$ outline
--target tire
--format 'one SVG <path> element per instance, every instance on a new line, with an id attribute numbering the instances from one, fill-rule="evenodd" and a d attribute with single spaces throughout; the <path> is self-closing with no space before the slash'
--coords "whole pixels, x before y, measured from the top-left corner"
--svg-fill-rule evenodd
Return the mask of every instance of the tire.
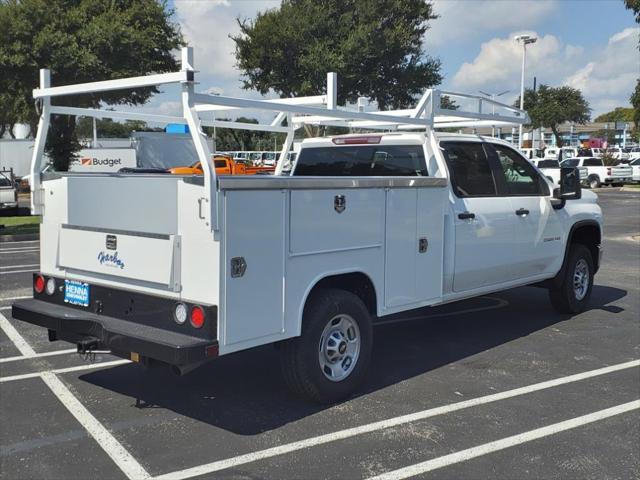
<path id="1" fill-rule="evenodd" d="M 353 293 L 337 289 L 323 289 L 313 294 L 308 300 L 304 310 L 301 336 L 284 342 L 281 351 L 281 363 L 284 380 L 290 390 L 297 395 L 309 400 L 322 404 L 333 403 L 348 397 L 356 391 L 364 382 L 370 364 L 373 336 L 370 314 L 361 299 Z"/>
<path id="2" fill-rule="evenodd" d="M 588 184 L 590 189 L 599 188 L 601 185 L 600 178 L 596 175 L 592 175 L 588 177 Z"/>
<path id="3" fill-rule="evenodd" d="M 589 302 L 592 291 L 594 270 L 594 265 L 591 253 L 588 248 L 581 244 L 573 244 L 570 250 L 563 278 L 559 288 L 548 289 L 551 303 L 556 310 L 560 313 L 569 314 L 576 314 L 584 311 Z M 582 279 L 586 273 L 586 279 L 582 280 L 576 277 L 581 273 Z"/>

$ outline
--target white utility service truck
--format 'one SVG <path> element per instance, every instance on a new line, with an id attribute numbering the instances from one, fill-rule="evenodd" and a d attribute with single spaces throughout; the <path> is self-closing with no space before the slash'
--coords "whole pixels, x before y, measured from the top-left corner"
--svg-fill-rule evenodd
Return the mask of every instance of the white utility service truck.
<path id="1" fill-rule="evenodd" d="M 370 112 L 348 110 L 336 104 L 336 75 L 329 73 L 326 95 L 263 101 L 196 94 L 191 49 L 185 49 L 180 72 L 85 84 L 51 87 L 47 70 L 41 72 L 41 87 L 33 92 L 43 107 L 33 160 L 32 211 L 42 215 L 40 272 L 33 276 L 34 298 L 13 303 L 13 317 L 47 328 L 50 339 L 74 342 L 81 353 L 99 348 L 143 364 L 164 364 L 183 374 L 219 356 L 266 344 L 280 346 L 284 378 L 293 391 L 317 402 L 332 402 L 347 397 L 362 384 L 371 361 L 374 323 L 390 314 L 455 301 L 523 285 L 537 284 L 549 289 L 552 304 L 563 313 L 577 313 L 587 306 L 601 254 L 602 216 L 594 193 L 581 191 L 575 169 L 563 169 L 559 189 L 507 143 L 490 138 L 434 132 L 435 128 L 528 123 L 526 112 L 485 98 L 429 89 L 412 109 Z M 90 174 L 77 172 L 39 174 L 50 114 L 139 119 L 147 122 L 187 123 L 205 174 L 198 176 L 140 172 Z M 380 132 L 304 140 L 290 175 L 217 177 L 202 125 L 287 133 L 278 170 L 291 147 L 295 130 L 305 125 L 333 125 Z M 52 97 L 170 83 L 182 84 L 183 117 L 52 106 Z M 200 119 L 201 113 L 243 109 L 277 112 L 271 124 L 256 124 Z M 446 95 L 458 109 L 443 109 L 440 98 Z"/>

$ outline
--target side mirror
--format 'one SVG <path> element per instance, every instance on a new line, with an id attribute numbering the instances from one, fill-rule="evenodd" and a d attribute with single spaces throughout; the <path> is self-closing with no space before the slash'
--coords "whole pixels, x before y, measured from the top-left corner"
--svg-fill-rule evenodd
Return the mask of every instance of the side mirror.
<path id="1" fill-rule="evenodd" d="M 566 200 L 576 200 L 581 198 L 581 185 L 579 172 L 577 168 L 569 167 L 561 167 L 560 178 L 560 187 L 554 190 L 554 198 L 565 201 Z"/>

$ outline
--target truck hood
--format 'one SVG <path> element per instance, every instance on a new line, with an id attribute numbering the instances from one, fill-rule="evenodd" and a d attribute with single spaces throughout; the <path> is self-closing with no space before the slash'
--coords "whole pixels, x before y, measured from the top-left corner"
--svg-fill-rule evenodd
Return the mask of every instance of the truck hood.
<path id="1" fill-rule="evenodd" d="M 584 189 L 582 189 L 582 196 L 581 200 L 585 203 L 597 203 L 597 201 L 598 197 L 596 193 L 590 190 Z"/>

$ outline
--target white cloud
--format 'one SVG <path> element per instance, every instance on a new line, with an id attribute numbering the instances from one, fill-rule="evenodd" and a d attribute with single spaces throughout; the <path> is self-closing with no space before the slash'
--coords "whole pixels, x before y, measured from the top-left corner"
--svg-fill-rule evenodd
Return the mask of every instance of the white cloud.
<path id="1" fill-rule="evenodd" d="M 610 37 L 606 46 L 590 54 L 590 61 L 567 77 L 564 83 L 581 90 L 586 97 L 592 101 L 594 111 L 599 112 L 611 106 L 622 106 L 628 104 L 628 98 L 636 84 L 636 79 L 640 77 L 640 55 L 637 49 L 638 39 L 640 28 L 627 28 Z"/>
<path id="2" fill-rule="evenodd" d="M 217 81 L 224 80 L 238 80 L 239 72 L 235 66 L 235 45 L 230 36 L 238 34 L 240 30 L 236 18 L 254 17 L 258 11 L 263 11 L 279 5 L 279 1 L 270 0 L 266 1 L 251 1 L 231 2 L 227 0 L 180 0 L 175 2 L 177 18 L 180 24 L 186 41 L 194 47 L 194 59 L 197 69 L 204 74 L 214 77 Z"/>
<path id="3" fill-rule="evenodd" d="M 627 105 L 629 96 L 640 73 L 640 61 L 637 49 L 639 28 L 628 28 L 611 36 L 606 46 L 586 52 L 581 46 L 566 45 L 553 35 L 546 35 L 539 37 L 537 43 L 528 47 L 525 85 L 531 86 L 534 75 L 538 78 L 538 82 L 554 86 L 565 84 L 580 89 L 591 105 L 594 116 L 617 106 Z M 469 91 L 486 90 L 493 92 L 509 89 L 513 94 L 507 98 L 510 102 L 519 96 L 522 48 L 513 38 L 518 33 L 526 33 L 537 36 L 535 32 L 516 32 L 505 38 L 494 38 L 482 44 L 480 52 L 473 61 L 463 63 L 453 77 L 451 83 L 454 88 Z"/>
<path id="4" fill-rule="evenodd" d="M 536 43 L 527 47 L 527 59 L 525 85 L 531 85 L 533 76 L 537 76 L 540 82 L 553 85 L 566 75 L 573 71 L 572 67 L 583 54 L 583 49 L 577 46 L 565 45 L 554 35 L 545 35 L 540 37 L 534 32 L 515 32 L 504 38 L 494 38 L 482 44 L 479 55 L 471 62 L 463 63 L 452 79 L 452 85 L 456 88 L 461 88 L 474 91 L 480 88 L 486 90 L 511 90 L 514 97 L 519 95 L 522 54 L 522 45 L 514 40 L 515 35 L 525 33 L 539 38 Z"/>
<path id="5" fill-rule="evenodd" d="M 434 11 L 440 17 L 431 23 L 431 27 L 426 34 L 426 41 L 427 47 L 441 46 L 451 42 L 466 43 L 473 39 L 485 36 L 487 32 L 493 32 L 501 30 L 515 30 L 533 27 L 556 11 L 559 5 L 559 0 L 522 0 L 518 1 L 474 0 L 434 0 Z"/>

